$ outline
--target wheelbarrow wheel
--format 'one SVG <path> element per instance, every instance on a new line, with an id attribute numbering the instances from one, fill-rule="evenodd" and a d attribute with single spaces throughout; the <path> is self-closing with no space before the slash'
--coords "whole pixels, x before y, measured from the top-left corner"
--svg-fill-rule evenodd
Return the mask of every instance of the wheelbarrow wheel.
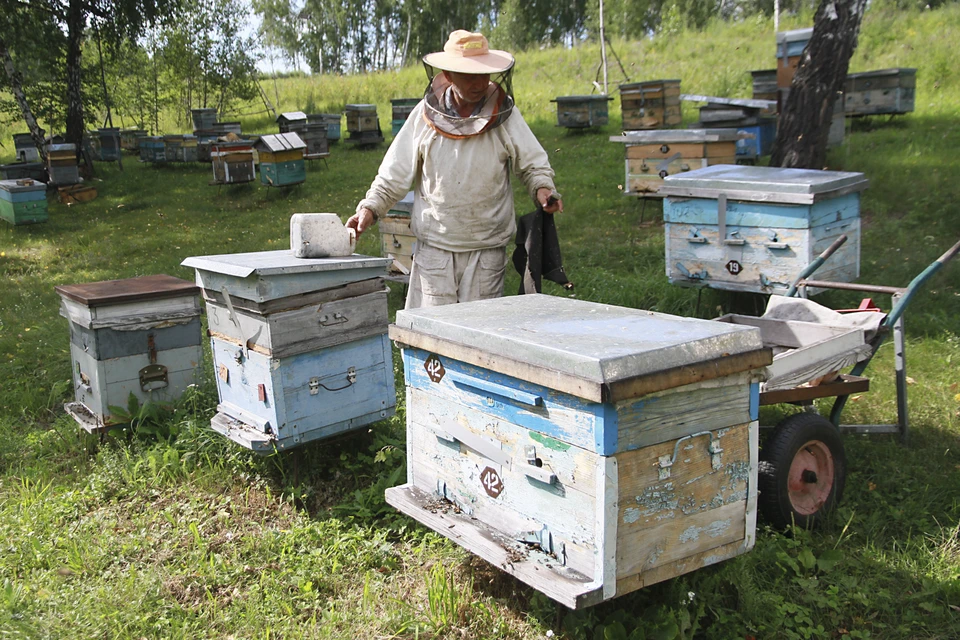
<path id="1" fill-rule="evenodd" d="M 758 471 L 759 509 L 765 519 L 780 529 L 792 524 L 806 528 L 816 527 L 821 524 L 826 514 L 840 502 L 845 481 L 846 463 L 843 444 L 836 427 L 827 419 L 817 414 L 804 412 L 790 416 L 781 421 L 765 443 L 761 451 Z"/>

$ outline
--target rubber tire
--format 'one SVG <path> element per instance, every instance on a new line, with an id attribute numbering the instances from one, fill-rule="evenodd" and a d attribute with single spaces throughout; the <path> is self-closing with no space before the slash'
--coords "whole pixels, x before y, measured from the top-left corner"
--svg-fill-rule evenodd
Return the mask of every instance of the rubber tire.
<path id="1" fill-rule="evenodd" d="M 778 424 L 774 432 L 769 436 L 761 450 L 758 470 L 759 510 L 766 521 L 781 530 L 791 524 L 806 528 L 813 528 L 822 524 L 826 514 L 838 504 L 842 497 L 846 473 L 846 461 L 843 444 L 837 428 L 827 419 L 814 413 L 802 412 L 787 417 Z M 788 492 L 788 481 L 791 465 L 801 447 L 812 440 L 818 441 L 828 449 L 833 459 L 834 479 L 828 495 L 819 509 L 815 513 L 803 514 L 795 509 Z"/>

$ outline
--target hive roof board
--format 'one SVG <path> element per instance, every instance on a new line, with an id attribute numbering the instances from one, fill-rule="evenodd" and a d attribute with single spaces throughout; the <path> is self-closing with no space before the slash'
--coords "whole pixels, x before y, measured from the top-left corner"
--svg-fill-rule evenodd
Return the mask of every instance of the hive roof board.
<path id="1" fill-rule="evenodd" d="M 397 311 L 396 326 L 401 331 L 391 330 L 391 336 L 414 347 L 425 348 L 434 339 L 485 352 L 491 360 L 501 357 L 538 368 L 576 377 L 595 384 L 606 384 L 728 357 L 744 356 L 763 349 L 759 331 L 732 331 L 723 323 L 540 294 L 529 294 L 446 306 Z M 425 343 L 417 344 L 419 335 L 425 338 Z"/>
<path id="2" fill-rule="evenodd" d="M 296 132 L 288 132 L 288 133 L 264 135 L 260 136 L 253 146 L 259 150 L 263 150 L 274 153 L 291 150 L 305 149 L 307 146 Z"/>
<path id="3" fill-rule="evenodd" d="M 706 102 L 712 105 L 726 105 L 756 109 L 767 109 L 776 107 L 776 101 L 754 99 L 717 97 L 692 94 L 680 94 L 681 101 Z"/>
<path id="4" fill-rule="evenodd" d="M 277 122 L 284 121 L 290 122 L 303 120 L 307 120 L 307 116 L 304 112 L 300 111 L 294 112 L 286 112 L 282 113 L 278 116 L 276 120 Z"/>
<path id="5" fill-rule="evenodd" d="M 868 180 L 862 173 L 740 165 L 716 165 L 666 177 L 658 193 L 666 196 L 715 198 L 721 193 L 732 199 L 740 200 L 802 204 L 809 204 L 823 199 L 864 190 L 868 185 Z"/>
<path id="6" fill-rule="evenodd" d="M 611 136 L 608 141 L 632 144 L 646 144 L 667 143 L 671 144 L 732 141 L 750 138 L 751 134 L 741 132 L 734 128 L 719 128 L 715 129 L 668 129 L 637 131 L 628 131 L 619 136 Z"/>

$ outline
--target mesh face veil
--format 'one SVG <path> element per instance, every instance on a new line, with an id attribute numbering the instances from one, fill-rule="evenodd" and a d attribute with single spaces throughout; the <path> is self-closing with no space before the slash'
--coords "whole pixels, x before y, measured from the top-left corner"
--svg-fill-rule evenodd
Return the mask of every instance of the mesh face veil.
<path id="1" fill-rule="evenodd" d="M 474 105 L 473 111 L 467 116 L 461 115 L 457 107 L 456 89 L 440 69 L 424 62 L 425 69 L 429 80 L 424 97 L 424 118 L 441 135 L 452 138 L 462 138 L 475 136 L 501 125 L 511 115 L 514 105 L 512 89 L 512 65 L 502 72 L 490 74 L 490 82 L 482 99 Z"/>

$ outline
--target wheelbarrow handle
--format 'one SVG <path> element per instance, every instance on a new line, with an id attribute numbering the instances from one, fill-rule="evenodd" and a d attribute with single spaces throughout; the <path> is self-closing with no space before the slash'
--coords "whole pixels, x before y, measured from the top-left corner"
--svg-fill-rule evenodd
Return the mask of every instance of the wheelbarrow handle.
<path id="1" fill-rule="evenodd" d="M 787 297 L 793 297 L 797 291 L 797 284 L 808 277 L 814 272 L 834 253 L 848 240 L 847 234 L 842 234 L 824 251 L 801 272 L 791 285 L 785 295 Z"/>
<path id="2" fill-rule="evenodd" d="M 893 307 L 884 322 L 884 326 L 893 326 L 903 313 L 908 303 L 919 288 L 930 278 L 960 252 L 960 241 L 954 245 L 916 277 L 911 282 L 908 286 L 905 293 Z"/>

